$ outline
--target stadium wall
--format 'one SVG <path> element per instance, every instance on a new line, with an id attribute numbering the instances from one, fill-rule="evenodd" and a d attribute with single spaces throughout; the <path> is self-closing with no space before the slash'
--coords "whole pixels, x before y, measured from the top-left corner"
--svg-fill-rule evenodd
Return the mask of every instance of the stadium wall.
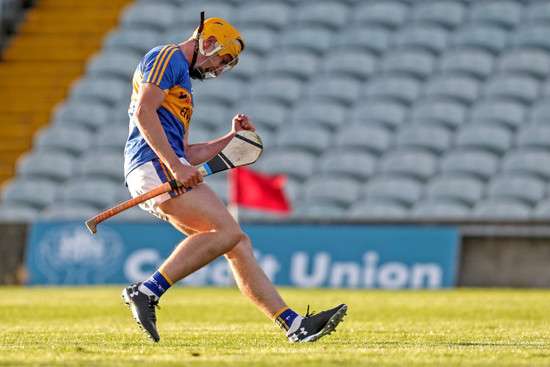
<path id="1" fill-rule="evenodd" d="M 550 227 L 540 224 L 524 224 L 502 223 L 500 224 L 470 224 L 458 226 L 460 249 L 458 259 L 458 268 L 456 276 L 456 286 L 463 287 L 505 287 L 550 288 L 550 282 Z M 26 224 L 0 223 L 0 284 L 14 285 L 24 284 L 26 279 L 24 269 L 30 226 Z M 415 226 L 408 223 L 407 226 L 422 228 L 427 223 L 419 223 Z"/>

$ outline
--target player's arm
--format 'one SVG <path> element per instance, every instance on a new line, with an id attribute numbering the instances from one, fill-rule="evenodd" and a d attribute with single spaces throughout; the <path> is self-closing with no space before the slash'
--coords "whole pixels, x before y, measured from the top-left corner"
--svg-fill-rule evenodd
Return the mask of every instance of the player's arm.
<path id="1" fill-rule="evenodd" d="M 187 160 L 193 165 L 198 165 L 212 158 L 222 151 L 235 135 L 237 131 L 244 130 L 255 131 L 255 126 L 248 116 L 240 114 L 234 117 L 232 121 L 232 129 L 230 133 L 215 140 L 207 142 L 201 143 L 188 144 L 188 134 L 186 133 L 184 137 L 184 143 Z"/>
<path id="2" fill-rule="evenodd" d="M 193 167 L 182 164 L 170 144 L 162 126 L 156 110 L 160 107 L 166 96 L 163 90 L 151 83 L 142 83 L 139 91 L 135 116 L 136 124 L 140 131 L 146 141 L 173 174 L 176 179 L 186 187 L 193 187 L 202 181 L 202 175 Z"/>

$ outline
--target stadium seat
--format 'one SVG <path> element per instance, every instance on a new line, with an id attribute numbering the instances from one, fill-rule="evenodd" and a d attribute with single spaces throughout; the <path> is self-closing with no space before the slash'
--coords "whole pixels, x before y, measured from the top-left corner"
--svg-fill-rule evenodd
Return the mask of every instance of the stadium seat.
<path id="1" fill-rule="evenodd" d="M 550 125 L 528 125 L 519 130 L 517 136 L 517 145 L 518 149 L 523 150 L 546 150 L 550 151 Z"/>
<path id="2" fill-rule="evenodd" d="M 225 75 L 214 83 L 194 83 L 193 88 L 193 95 L 194 103 L 198 106 L 207 106 L 211 104 L 221 104 L 229 107 L 231 105 L 237 102 L 242 98 L 245 88 L 245 82 L 229 75 Z"/>
<path id="3" fill-rule="evenodd" d="M 533 216 L 537 219 L 547 221 L 550 217 L 550 199 L 546 198 L 538 202 L 536 206 L 534 207 L 533 212 Z M 0 209 L 1 211 L 1 206 Z"/>
<path id="4" fill-rule="evenodd" d="M 245 96 L 248 98 L 255 98 L 267 100 L 272 102 L 276 101 L 290 106 L 299 100 L 303 95 L 303 82 L 291 77 L 273 76 L 266 76 L 256 79 L 249 85 Z"/>
<path id="5" fill-rule="evenodd" d="M 457 131 L 456 140 L 456 145 L 457 149 L 466 150 L 477 150 L 486 151 L 493 154 L 502 155 L 506 153 L 511 148 L 513 140 L 513 133 L 508 129 L 498 125 L 483 125 L 479 126 L 470 124 Z"/>
<path id="6" fill-rule="evenodd" d="M 471 111 L 471 119 L 473 124 L 482 125 L 494 125 L 494 124 L 505 127 L 513 131 L 526 122 L 526 110 L 523 104 L 516 102 L 499 100 L 501 101 L 482 101 L 474 106 Z"/>
<path id="7" fill-rule="evenodd" d="M 400 28 L 398 32 L 394 35 L 393 43 L 398 49 L 402 50 L 406 49 L 421 50 L 438 56 L 447 46 L 449 37 L 448 35 L 448 31 L 436 26 L 421 24 L 414 24 Z"/>
<path id="8" fill-rule="evenodd" d="M 470 24 L 456 30 L 453 35 L 451 43 L 454 47 L 461 48 L 469 48 L 478 49 L 490 52 L 495 55 L 501 53 L 507 45 L 507 32 L 501 28 L 496 26 L 477 24 Z"/>
<path id="9" fill-rule="evenodd" d="M 416 50 L 404 50 L 390 53 L 383 58 L 381 69 L 387 74 L 402 74 L 406 76 L 411 76 L 420 80 L 424 80 L 433 73 L 435 62 L 435 58 L 427 52 Z"/>
<path id="10" fill-rule="evenodd" d="M 412 15 L 412 20 L 418 23 L 427 24 L 433 24 L 451 30 L 457 27 L 463 22 L 466 10 L 464 5 L 456 1 L 444 0 L 446 1 L 428 2 L 420 3 L 414 7 Z"/>
<path id="11" fill-rule="evenodd" d="M 235 25 L 239 30 L 242 25 L 247 26 L 260 26 L 269 28 L 276 31 L 283 30 L 291 23 L 293 9 L 290 5 L 283 2 L 245 2 L 238 7 L 235 15 L 237 20 Z M 246 43 L 246 38 L 244 38 Z"/>
<path id="12" fill-rule="evenodd" d="M 261 67 L 264 63 L 263 58 L 257 54 L 248 52 L 248 44 L 247 42 L 246 47 L 247 52 L 239 56 L 238 66 L 234 67 L 231 71 L 232 77 L 247 81 L 251 80 L 251 79 L 257 75 Z"/>
<path id="13" fill-rule="evenodd" d="M 346 209 L 338 205 L 334 204 L 327 203 L 309 202 L 306 201 L 297 203 L 291 214 L 291 218 L 302 219 L 300 220 L 307 219 L 311 220 L 314 219 L 334 219 L 341 218 L 346 214 Z"/>
<path id="14" fill-rule="evenodd" d="M 366 24 L 380 26 L 390 29 L 396 29 L 404 23 L 410 11 L 408 6 L 399 1 L 386 0 L 388 1 L 358 3 L 351 12 L 351 20 L 357 24 L 362 25 Z"/>
<path id="15" fill-rule="evenodd" d="M 113 151 L 119 151 L 121 155 L 123 154 L 126 141 L 128 137 L 129 133 L 128 127 L 124 126 L 111 126 L 105 125 L 99 129 L 94 138 L 94 147 L 98 149 L 100 152 L 108 150 Z"/>
<path id="16" fill-rule="evenodd" d="M 98 178 L 109 179 L 117 183 L 122 183 L 124 179 L 124 156 L 122 151 L 103 151 L 99 152 L 93 149 L 83 154 L 83 155 L 80 159 L 78 170 L 79 175 L 86 178 Z"/>
<path id="17" fill-rule="evenodd" d="M 396 132 L 395 141 L 395 149 L 403 151 L 406 150 L 420 150 L 427 151 L 434 154 L 441 154 L 450 148 L 452 141 L 452 135 L 447 128 L 441 127 L 422 125 L 407 125 Z"/>
<path id="18" fill-rule="evenodd" d="M 388 130 L 382 127 L 374 125 L 345 125 L 338 130 L 333 138 L 334 138 L 333 146 L 340 150 L 354 150 L 361 151 L 378 156 L 384 153 L 390 147 L 392 135 Z"/>
<path id="19" fill-rule="evenodd" d="M 382 158 L 380 164 L 380 173 L 387 175 L 393 175 L 401 177 L 408 177 L 420 181 L 426 181 L 435 174 L 437 167 L 437 157 L 430 153 L 419 151 L 397 151 L 386 154 Z"/>
<path id="20" fill-rule="evenodd" d="M 268 152 L 264 152 L 261 158 L 255 165 L 259 170 L 268 173 L 279 174 L 279 173 L 288 175 L 290 179 L 294 179 L 300 182 L 304 181 L 311 176 L 318 166 L 318 162 L 316 156 L 310 153 L 304 151 L 288 150 L 271 150 Z"/>
<path id="21" fill-rule="evenodd" d="M 97 130 L 100 126 L 109 122 L 110 107 L 99 101 L 80 101 L 66 100 L 56 106 L 52 114 L 52 125 L 58 128 L 83 128 L 93 131 Z"/>
<path id="22" fill-rule="evenodd" d="M 358 80 L 354 78 L 334 75 L 325 75 L 314 78 L 306 87 L 306 94 L 309 99 L 324 101 L 338 102 L 345 106 L 351 106 L 359 99 L 362 88 L 362 83 Z"/>
<path id="23" fill-rule="evenodd" d="M 394 130 L 403 124 L 407 115 L 408 109 L 400 103 L 389 101 L 375 101 L 365 103 L 357 104 L 352 107 L 350 113 L 350 123 L 356 125 L 378 125 L 390 130 Z"/>
<path id="24" fill-rule="evenodd" d="M 42 211 L 41 211 L 39 216 L 41 220 L 72 221 L 84 221 L 99 214 L 98 208 L 95 206 L 81 202 L 72 202 L 66 203 L 52 203 Z M 116 203 L 112 203 L 113 207 Z"/>
<path id="25" fill-rule="evenodd" d="M 337 205 L 343 208 L 348 208 L 352 204 L 357 201 L 361 193 L 361 184 L 353 179 L 342 177 L 335 177 L 314 175 L 304 183 L 303 200 L 312 203 L 325 203 Z"/>
<path id="26" fill-rule="evenodd" d="M 351 77 L 364 81 L 366 80 L 377 72 L 378 64 L 378 59 L 369 52 L 355 49 L 342 49 L 335 53 L 330 53 L 321 60 L 320 71 L 326 75 L 332 75 L 346 78 Z M 296 65 L 292 66 L 296 69 Z M 298 69 L 302 69 L 301 65 Z"/>
<path id="27" fill-rule="evenodd" d="M 347 23 L 349 19 L 349 14 L 350 8 L 345 3 L 333 1 L 306 1 L 297 3 L 297 7 L 294 9 L 295 13 L 295 20 L 298 25 L 303 27 L 318 26 L 329 28 L 333 30 L 337 30 Z"/>
<path id="28" fill-rule="evenodd" d="M 130 80 L 125 81 L 110 77 L 105 77 L 100 78 L 89 76 L 85 76 L 74 83 L 70 89 L 70 101 L 92 103 L 96 102 L 103 103 L 110 108 L 122 100 L 129 100 L 132 91 Z"/>
<path id="29" fill-rule="evenodd" d="M 236 114 L 239 113 L 244 113 L 249 116 L 258 128 L 270 131 L 276 130 L 280 127 L 287 126 L 289 115 L 289 107 L 280 101 L 272 100 L 260 100 L 253 98 L 243 100 L 234 105 L 230 110 Z M 205 113 L 208 114 L 208 105 L 205 109 Z"/>
<path id="30" fill-rule="evenodd" d="M 526 13 L 526 17 L 528 22 L 533 23 L 546 23 L 546 24 L 550 23 L 550 3 L 543 1 L 537 2 L 533 1 L 528 5 Z"/>
<path id="31" fill-rule="evenodd" d="M 313 128 L 318 128 L 327 129 L 332 131 L 336 130 L 341 126 L 345 124 L 347 120 L 346 117 L 347 108 L 338 103 L 332 101 L 318 100 L 306 100 L 298 104 L 290 111 L 290 119 L 294 125 L 307 125 Z"/>
<path id="32" fill-rule="evenodd" d="M 327 177 L 348 177 L 362 182 L 371 177 L 375 174 L 376 170 L 377 161 L 376 157 L 371 154 L 358 150 L 332 150 L 329 152 L 324 154 L 320 160 L 319 172 Z"/>
<path id="33" fill-rule="evenodd" d="M 77 156 L 88 149 L 92 143 L 92 135 L 88 129 L 78 126 L 59 126 L 55 125 L 42 128 L 35 136 L 33 140 L 33 149 L 37 151 L 58 151 L 64 153 L 68 153 Z"/>
<path id="34" fill-rule="evenodd" d="M 539 86 L 537 80 L 526 76 L 504 75 L 487 81 L 484 90 L 484 97 L 488 100 L 496 100 L 500 99 L 517 101 L 523 104 L 528 105 L 532 104 L 539 96 Z"/>
<path id="35" fill-rule="evenodd" d="M 374 200 L 379 200 L 394 201 L 406 207 L 410 207 L 415 202 L 420 199 L 423 189 L 423 185 L 417 181 L 412 179 L 408 179 L 401 177 L 382 177 L 376 177 L 368 181 L 366 186 L 364 187 L 363 196 L 364 198 Z"/>
<path id="36" fill-rule="evenodd" d="M 513 50 L 501 56 L 499 63 L 499 71 L 502 73 L 520 74 L 536 78 L 540 80 L 544 79 L 550 75 L 550 53 L 540 50 Z"/>
<path id="37" fill-rule="evenodd" d="M 188 39 L 194 32 L 198 26 L 198 22 L 194 23 L 182 23 L 178 21 L 165 31 L 160 33 L 157 41 L 157 45 L 178 44 Z M 143 56 L 146 53 L 142 53 Z"/>
<path id="38" fill-rule="evenodd" d="M 262 57 L 274 49 L 276 44 L 278 43 L 278 32 L 268 28 L 263 27 L 260 25 L 254 25 L 252 26 L 239 26 L 239 30 L 246 44 L 246 54 L 243 54 L 243 59 L 247 53 L 248 54 L 252 53 Z"/>
<path id="39" fill-rule="evenodd" d="M 470 76 L 482 80 L 486 79 L 488 76 L 492 74 L 494 66 L 494 57 L 488 52 L 481 50 L 460 49 L 456 50 L 453 49 L 446 52 L 441 56 L 440 69 L 443 75 L 453 75 L 453 74 Z"/>
<path id="40" fill-rule="evenodd" d="M 105 49 L 90 57 L 86 63 L 85 69 L 88 78 L 118 78 L 125 82 L 129 91 L 130 89 L 129 82 L 132 78 L 135 70 L 143 55 L 137 52 L 118 49 L 113 50 Z"/>
<path id="41" fill-rule="evenodd" d="M 523 49 L 533 49 L 542 50 L 546 52 L 550 52 L 550 25 L 542 24 L 528 24 L 519 27 L 512 35 L 512 43 L 516 48 Z"/>
<path id="42" fill-rule="evenodd" d="M 178 13 L 175 5 L 164 3 L 153 4 L 136 2 L 124 9 L 120 16 L 119 21 L 120 26 L 124 27 L 141 28 L 151 28 L 158 31 L 163 31 L 173 24 Z"/>
<path id="43" fill-rule="evenodd" d="M 328 131 L 320 129 L 313 129 L 307 126 L 298 124 L 289 126 L 279 133 L 277 135 L 277 147 L 278 147 L 284 150 L 303 150 L 315 154 L 322 154 L 329 146 L 331 142 L 331 135 Z"/>
<path id="44" fill-rule="evenodd" d="M 533 150 L 535 151 L 519 150 L 521 151 L 511 151 L 503 158 L 502 167 L 502 172 L 511 174 L 513 173 L 531 175 L 546 180 L 550 179 L 550 151 Z"/>
<path id="45" fill-rule="evenodd" d="M 442 157 L 440 167 L 440 172 L 447 174 L 457 174 L 470 176 L 484 181 L 488 180 L 496 173 L 499 168 L 499 161 L 496 155 L 486 152 L 471 150 L 451 150 Z"/>
<path id="46" fill-rule="evenodd" d="M 313 52 L 305 50 L 286 50 L 277 50 L 267 55 L 265 63 L 262 69 L 266 74 L 271 75 L 292 76 L 305 81 L 309 79 L 313 74 L 318 72 L 319 69 L 318 64 L 319 63 L 318 58 Z"/>
<path id="47" fill-rule="evenodd" d="M 180 24 L 187 25 L 192 25 L 193 29 L 197 28 L 200 22 L 200 15 L 201 11 L 205 11 L 205 18 L 217 17 L 232 22 L 233 19 L 237 19 L 238 13 L 237 7 L 229 1 L 217 0 L 202 0 L 199 2 L 191 1 L 182 5 L 177 8 L 177 15 L 174 21 L 176 25 Z M 192 33 L 181 35 L 187 37 L 190 37 Z"/>
<path id="48" fill-rule="evenodd" d="M 209 129 L 216 129 L 220 126 L 229 126 L 231 123 L 231 119 L 232 117 L 229 112 L 229 108 L 223 104 L 212 104 L 207 106 L 195 105 L 192 116 L 190 126 L 195 127 L 199 127 Z M 243 111 L 244 114 L 249 112 Z"/>
<path id="49" fill-rule="evenodd" d="M 18 177 L 24 178 L 28 180 L 37 179 L 46 179 L 58 182 L 63 182 L 68 179 L 74 174 L 77 164 L 78 159 L 74 155 L 69 153 L 42 151 L 30 151 L 21 156 L 17 162 L 16 170 Z"/>
<path id="50" fill-rule="evenodd" d="M 373 200 L 365 199 L 367 200 L 360 200 L 349 208 L 347 215 L 347 217 L 351 219 L 376 220 L 391 220 L 404 219 L 408 215 L 407 208 L 395 201 Z"/>
<path id="51" fill-rule="evenodd" d="M 171 38 L 153 29 L 147 29 L 135 28 L 131 28 L 116 28 L 106 35 L 102 43 L 102 49 L 110 54 L 115 51 L 125 51 L 138 54 L 143 55 L 161 42 L 172 42 L 166 39 Z M 178 30 L 179 42 L 186 39 Z M 128 69 L 132 67 L 127 64 Z"/>
<path id="52" fill-rule="evenodd" d="M 0 203 L 0 221 L 4 223 L 26 223 L 33 222 L 40 217 L 40 209 L 30 206 L 23 205 L 19 201 L 14 203 L 5 203 L 7 204 Z"/>
<path id="53" fill-rule="evenodd" d="M 68 203 L 74 203 L 74 205 L 78 205 L 81 203 L 93 206 L 100 210 L 107 209 L 114 206 L 116 204 L 117 192 L 117 186 L 122 184 L 115 184 L 113 181 L 100 178 L 88 177 L 84 179 L 75 179 L 71 180 L 62 187 L 60 198 L 61 202 Z"/>
<path id="54" fill-rule="evenodd" d="M 47 179 L 27 178 L 19 177 L 9 181 L 3 186 L 1 202 L 3 206 L 15 206 L 19 205 L 25 207 L 30 207 L 38 210 L 42 209 L 55 201 L 60 191 L 59 183 Z"/>
<path id="55" fill-rule="evenodd" d="M 478 179 L 470 176 L 457 174 L 441 174 L 435 176 L 426 184 L 425 191 L 425 196 L 428 201 L 449 201 L 457 202 L 466 207 L 473 205 L 484 197 L 485 191 L 484 183 Z"/>
<path id="56" fill-rule="evenodd" d="M 412 105 L 420 95 L 420 82 L 414 78 L 399 76 L 386 76 L 384 77 L 378 77 L 367 84 L 366 89 L 366 98 L 373 101 L 392 101 L 407 105 Z"/>
<path id="57" fill-rule="evenodd" d="M 333 41 L 334 33 L 332 30 L 322 27 L 311 27 L 305 28 L 295 25 L 294 26 L 286 28 L 281 32 L 279 46 L 283 50 L 306 50 L 314 53 L 319 56 L 323 55 L 326 52 L 332 47 L 334 43 Z"/>
<path id="58" fill-rule="evenodd" d="M 475 205 L 470 214 L 473 218 L 483 220 L 523 220 L 531 218 L 533 214 L 532 209 L 527 205 L 517 201 L 511 200 L 500 200 L 489 199 L 487 200 L 482 200 Z"/>
<path id="59" fill-rule="evenodd" d="M 530 109 L 531 113 L 530 119 L 530 123 L 534 125 L 545 125 L 550 124 L 550 99 L 545 99 L 547 100 L 542 100 L 536 104 Z"/>
<path id="60" fill-rule="evenodd" d="M 364 26 L 349 26 L 337 32 L 334 38 L 334 45 L 337 50 L 354 50 L 368 52 L 378 56 L 382 55 L 386 51 L 390 48 L 390 43 L 392 38 L 392 34 L 390 30 L 379 27 L 379 26 L 366 25 Z"/>
<path id="61" fill-rule="evenodd" d="M 470 208 L 457 202 L 442 200 L 419 200 L 410 210 L 409 214 L 413 219 L 428 220 L 460 220 L 467 219 L 470 214 Z"/>
<path id="62" fill-rule="evenodd" d="M 522 4 L 517 1 L 503 0 L 498 1 L 486 2 L 480 2 L 472 3 L 471 12 L 471 22 L 474 24 L 485 24 L 498 26 L 508 30 L 515 28 L 521 21 L 523 8 Z"/>
<path id="63" fill-rule="evenodd" d="M 448 100 L 438 100 L 434 101 L 424 101 L 416 103 L 411 113 L 411 123 L 415 125 L 442 126 L 450 130 L 454 130 L 461 126 L 466 121 L 468 109 L 461 103 Z"/>
<path id="64" fill-rule="evenodd" d="M 428 81 L 426 87 L 426 94 L 428 98 L 435 100 L 446 100 L 455 101 L 466 105 L 470 105 L 477 100 L 481 89 L 480 82 L 476 79 L 463 76 L 454 76 L 437 76 Z"/>
<path id="65" fill-rule="evenodd" d="M 541 179 L 530 176 L 525 176 L 514 173 L 512 174 L 503 174 L 494 176 L 488 184 L 487 190 L 489 199 L 495 199 L 515 200 L 520 201 L 532 206 L 544 198 L 546 191 L 545 182 Z"/>

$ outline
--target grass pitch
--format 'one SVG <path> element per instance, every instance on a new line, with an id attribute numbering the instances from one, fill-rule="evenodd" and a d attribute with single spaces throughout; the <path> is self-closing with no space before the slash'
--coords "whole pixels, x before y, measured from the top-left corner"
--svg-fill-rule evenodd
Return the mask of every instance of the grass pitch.
<path id="1" fill-rule="evenodd" d="M 315 343 L 290 344 L 276 325 L 247 302 L 236 289 L 194 288 L 173 287 L 161 300 L 161 310 L 157 311 L 160 342 L 154 343 L 145 338 L 132 318 L 130 310 L 122 304 L 121 287 L 50 288 L 0 288 L 0 365 L 35 366 L 133 365 L 178 366 L 453 366 L 550 366 L 550 290 L 501 290 L 491 289 L 428 291 L 382 291 L 281 289 L 282 295 L 293 308 L 304 314 L 308 304 L 314 310 L 322 310 L 344 302 L 349 305 L 348 315 L 335 333 Z"/>

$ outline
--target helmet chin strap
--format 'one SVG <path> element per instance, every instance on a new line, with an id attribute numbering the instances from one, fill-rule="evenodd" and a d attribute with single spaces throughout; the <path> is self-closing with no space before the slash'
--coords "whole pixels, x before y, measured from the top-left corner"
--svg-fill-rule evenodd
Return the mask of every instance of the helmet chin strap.
<path id="1" fill-rule="evenodd" d="M 195 44 L 193 57 L 191 63 L 189 67 L 189 73 L 192 78 L 201 80 L 205 79 L 203 74 L 199 69 L 195 69 L 195 65 L 200 47 L 202 54 L 202 38 L 200 35 L 203 29 L 204 25 L 204 11 L 201 11 L 201 17 L 200 24 L 197 33 L 197 37 L 195 40 Z"/>

